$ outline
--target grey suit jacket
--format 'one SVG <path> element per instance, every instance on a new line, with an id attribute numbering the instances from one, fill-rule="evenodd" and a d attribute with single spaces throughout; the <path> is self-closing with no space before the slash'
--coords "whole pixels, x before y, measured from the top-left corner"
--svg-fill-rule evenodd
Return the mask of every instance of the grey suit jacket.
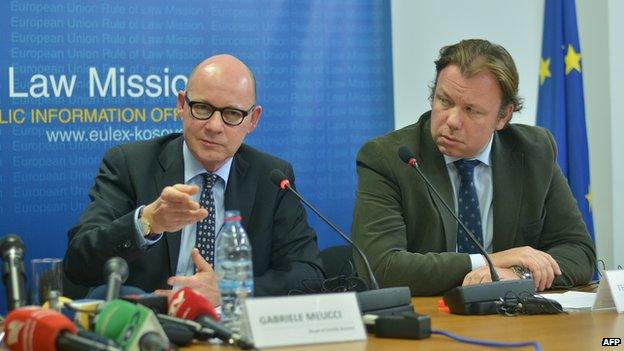
<path id="1" fill-rule="evenodd" d="M 139 206 L 148 204 L 155 200 L 166 186 L 184 182 L 184 171 L 182 151 L 183 138 L 179 133 L 147 141 L 117 146 L 109 150 L 102 161 L 99 172 L 89 193 L 91 201 L 76 226 L 68 232 L 69 243 L 64 262 L 64 270 L 69 279 L 81 285 L 94 286 L 104 284 L 103 266 L 107 258 L 119 256 L 129 261 L 130 273 L 126 284 L 150 291 L 161 288 L 171 288 L 166 284 L 167 278 L 175 274 L 180 248 L 181 232 L 167 233 L 155 244 L 147 249 L 141 249 L 138 245 L 133 213 Z M 299 200 L 291 193 L 282 191 L 270 181 L 269 174 L 273 169 L 280 169 L 295 183 L 291 164 L 243 144 L 235 155 L 225 194 L 225 210 L 240 210 L 243 224 L 251 241 L 255 289 L 256 296 L 287 294 L 291 289 L 302 289 L 302 281 L 317 281 L 323 278 L 322 265 L 314 231 L 307 223 L 306 214 Z"/>
<path id="2" fill-rule="evenodd" d="M 381 286 L 409 286 L 413 295 L 437 295 L 461 284 L 465 275 L 471 270 L 469 255 L 456 252 L 457 223 L 414 170 L 402 162 L 397 155 L 397 149 L 404 145 L 414 151 L 421 169 L 452 208 L 454 194 L 443 157 L 432 139 L 430 132 L 430 112 L 426 112 L 415 124 L 368 141 L 360 150 L 357 157 L 358 187 L 352 231 L 353 239 L 364 251 Z M 589 236 L 568 185 L 556 162 L 556 146 L 551 134 L 542 128 L 520 125 L 510 125 L 495 133 L 491 152 L 493 179 L 493 252 L 526 245 L 549 253 L 559 264 L 563 274 L 555 279 L 554 287 L 567 287 L 588 282 L 591 278 L 596 259 L 594 245 Z M 356 266 L 361 276 L 366 277 L 363 265 L 356 256 Z"/>

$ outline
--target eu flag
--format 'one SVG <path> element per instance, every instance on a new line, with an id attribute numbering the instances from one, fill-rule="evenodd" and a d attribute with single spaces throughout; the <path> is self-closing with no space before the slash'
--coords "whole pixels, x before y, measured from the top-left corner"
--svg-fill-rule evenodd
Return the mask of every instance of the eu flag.
<path id="1" fill-rule="evenodd" d="M 591 208 L 591 199 L 587 140 L 584 105 L 581 54 L 579 42 L 574 0 L 545 0 L 542 52 L 539 71 L 539 88 L 537 118 L 537 124 L 551 130 L 558 146 L 558 162 L 567 179 L 592 239 L 595 241 Z"/>

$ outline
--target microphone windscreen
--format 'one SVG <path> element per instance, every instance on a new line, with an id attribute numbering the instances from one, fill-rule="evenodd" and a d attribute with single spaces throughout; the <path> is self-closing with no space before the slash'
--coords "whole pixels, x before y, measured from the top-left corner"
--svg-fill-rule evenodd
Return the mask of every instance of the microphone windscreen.
<path id="1" fill-rule="evenodd" d="M 115 342 L 124 350 L 136 350 L 140 349 L 155 350 L 166 350 L 161 346 L 169 342 L 155 314 L 147 307 L 119 299 L 115 299 L 105 303 L 95 318 L 95 326 L 94 331 L 98 334 L 108 338 Z"/>
<path id="2" fill-rule="evenodd" d="M 89 292 L 85 298 L 88 299 L 105 300 L 107 292 L 107 285 L 100 285 Z M 142 295 L 146 292 L 137 287 L 121 285 L 119 293 L 120 296 L 131 295 Z"/>
<path id="3" fill-rule="evenodd" d="M 129 269 L 126 260 L 120 257 L 112 257 L 106 261 L 104 271 L 104 276 L 107 277 L 114 273 L 120 274 L 119 275 L 123 284 L 127 280 L 129 273 Z"/>
<path id="4" fill-rule="evenodd" d="M 409 163 L 411 159 L 414 159 L 415 157 L 411 150 L 408 147 L 404 146 L 400 146 L 398 150 L 398 155 L 401 160 L 406 163 Z"/>
<path id="5" fill-rule="evenodd" d="M 115 299 L 105 303 L 97 315 L 95 321 L 95 331 L 97 334 L 105 336 L 113 340 L 118 340 L 128 323 L 139 323 L 135 315 L 137 311 L 136 305 L 126 301 Z"/>
<path id="6" fill-rule="evenodd" d="M 5 236 L 0 240 L 0 252 L 3 253 L 11 248 L 17 248 L 23 250 L 25 249 L 25 245 L 21 238 L 18 235 L 14 234 L 9 234 Z"/>
<path id="7" fill-rule="evenodd" d="M 183 319 L 194 320 L 203 315 L 207 315 L 215 321 L 219 321 L 219 317 L 211 303 L 202 296 L 198 294 L 190 288 L 186 287 L 178 290 L 171 296 L 169 304 L 169 315 Z"/>
<path id="8" fill-rule="evenodd" d="M 283 188 L 281 184 L 283 180 L 288 180 L 285 174 L 281 171 L 277 169 L 273 169 L 270 173 L 270 180 L 276 185 L 281 188 Z"/>
<path id="9" fill-rule="evenodd" d="M 77 334 L 77 328 L 69 319 L 58 312 L 40 307 L 36 306 L 29 306 L 16 309 L 12 311 L 7 315 L 4 326 L 5 338 L 5 342 L 9 349 L 15 351 L 23 351 L 56 350 L 56 341 L 60 333 L 67 331 L 73 334 Z"/>

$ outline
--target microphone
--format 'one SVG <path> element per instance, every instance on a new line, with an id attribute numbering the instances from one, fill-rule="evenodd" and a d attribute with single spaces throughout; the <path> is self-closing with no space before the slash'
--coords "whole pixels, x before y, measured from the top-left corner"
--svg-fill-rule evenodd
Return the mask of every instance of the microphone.
<path id="1" fill-rule="evenodd" d="M 107 277 L 107 282 L 106 301 L 110 301 L 118 298 L 120 289 L 122 284 L 127 280 L 129 274 L 129 270 L 127 262 L 123 258 L 119 257 L 113 257 L 106 261 L 104 269 L 104 276 Z"/>
<path id="2" fill-rule="evenodd" d="M 77 336 L 85 338 L 97 342 L 103 345 L 107 345 L 114 348 L 116 350 L 121 350 L 120 346 L 118 345 L 112 340 L 104 336 L 102 336 L 94 332 L 84 329 L 77 325 Z M 76 325 L 76 323 L 73 324 Z"/>
<path id="3" fill-rule="evenodd" d="M 50 350 L 73 351 L 123 351 L 120 347 L 116 346 L 109 341 L 104 343 L 77 335 L 77 328 L 69 319 L 58 312 L 36 306 L 29 306 L 16 309 L 12 311 L 8 314 L 4 324 L 5 342 L 11 351 L 27 351 Z"/>
<path id="4" fill-rule="evenodd" d="M 155 295 L 156 294 L 147 293 L 143 290 L 137 287 L 126 285 L 121 285 L 119 289 L 119 298 L 131 302 L 140 304 L 148 307 L 156 313 L 167 313 L 168 307 L 168 302 L 167 297 Z M 108 292 L 108 285 L 100 285 L 89 292 L 85 298 L 88 299 L 101 300 L 105 300 Z"/>
<path id="5" fill-rule="evenodd" d="M 176 321 L 175 322 L 169 321 L 162 319 L 160 315 L 158 315 L 158 319 L 164 331 L 168 338 L 171 343 L 177 346 L 187 346 L 191 344 L 195 338 L 195 333 L 187 325 L 181 324 Z M 175 318 L 166 315 L 162 315 L 171 318 Z"/>
<path id="6" fill-rule="evenodd" d="M 195 339 L 204 341 L 214 336 L 213 330 L 204 327 L 200 324 L 194 321 L 167 315 L 167 314 L 158 313 L 157 317 L 164 330 L 171 342 L 179 346 L 184 346 L 190 343 Z"/>
<path id="7" fill-rule="evenodd" d="M 194 339 L 205 340 L 209 338 L 212 334 L 212 330 L 207 330 L 197 323 L 193 321 L 170 316 L 166 314 L 168 311 L 168 298 L 165 296 L 160 296 L 146 293 L 142 290 L 138 288 L 130 286 L 122 286 L 120 291 L 121 299 L 135 304 L 139 304 L 148 308 L 154 312 L 170 342 L 179 346 L 184 346 L 190 344 Z M 105 286 L 99 286 L 96 290 Z M 133 292 L 130 294 L 125 294 L 129 292 Z"/>
<path id="8" fill-rule="evenodd" d="M 400 287 L 380 289 L 377 281 L 370 266 L 370 263 L 360 248 L 343 232 L 332 222 L 323 215 L 311 204 L 307 201 L 291 186 L 290 182 L 283 172 L 277 169 L 273 169 L 270 173 L 270 180 L 281 189 L 290 191 L 337 233 L 354 248 L 364 263 L 371 285 L 371 290 L 362 292 L 356 294 L 360 308 L 362 313 L 367 314 L 385 315 L 394 314 L 399 314 L 405 312 L 413 312 L 413 307 L 411 304 L 411 293 L 408 287 Z"/>
<path id="9" fill-rule="evenodd" d="M 309 208 L 318 216 L 355 249 L 364 262 L 371 284 L 371 288 L 375 290 L 379 289 L 379 286 L 368 261 L 364 254 L 358 246 L 332 222 L 323 215 L 312 205 L 308 202 L 291 186 L 290 182 L 283 172 L 277 169 L 273 169 L 270 173 L 270 180 L 282 190 L 289 190 L 296 196 Z"/>
<path id="10" fill-rule="evenodd" d="M 398 155 L 400 159 L 415 170 L 425 182 L 427 186 L 435 195 L 440 201 L 446 209 L 467 234 L 471 241 L 475 244 L 479 251 L 485 258 L 490 271 L 492 282 L 466 286 L 459 286 L 450 290 L 443 295 L 444 302 L 449 309 L 451 313 L 468 315 L 477 314 L 497 314 L 497 309 L 496 304 L 501 298 L 510 297 L 515 297 L 528 292 L 534 295 L 535 291 L 534 284 L 532 279 L 511 280 L 501 281 L 488 254 L 473 234 L 457 216 L 424 174 L 420 168 L 414 155 L 409 148 L 405 146 L 401 146 L 398 150 Z"/>
<path id="11" fill-rule="evenodd" d="M 25 254 L 25 246 L 20 237 L 14 234 L 8 234 L 0 240 L 0 252 L 4 261 L 3 268 L 3 282 L 6 288 L 7 306 L 9 311 L 26 305 L 27 301 L 25 290 L 25 274 L 23 262 L 23 258 Z"/>
<path id="12" fill-rule="evenodd" d="M 210 337 L 216 337 L 223 341 L 227 344 L 236 346 L 243 349 L 254 349 L 253 343 L 219 323 L 219 318 L 214 308 L 210 302 L 190 288 L 186 287 L 178 290 L 171 296 L 169 307 L 169 315 L 172 316 L 197 322 L 204 328 L 209 329 Z"/>
<path id="13" fill-rule="evenodd" d="M 109 287 L 108 289 L 109 284 L 104 284 L 96 287 L 89 291 L 85 298 L 88 299 L 105 300 L 108 293 Z M 147 293 L 145 291 L 137 287 L 126 285 L 121 285 L 118 290 L 119 292 L 118 294 L 120 298 L 124 298 L 126 296 L 143 295 Z"/>
<path id="14" fill-rule="evenodd" d="M 126 351 L 164 351 L 169 350 L 169 341 L 162 327 L 159 323 L 154 313 L 147 307 L 119 299 L 115 299 L 105 303 L 95 318 L 95 332 L 100 335 L 107 337 L 115 341 Z"/>
<path id="15" fill-rule="evenodd" d="M 64 304 L 65 307 L 68 311 L 64 314 L 70 318 L 74 321 L 76 325 L 85 330 L 93 331 L 93 317 L 99 309 L 101 305 L 103 305 L 105 301 L 100 299 L 101 300 L 89 299 L 76 299 L 78 300 L 73 300 Z M 61 310 L 62 314 L 64 309 L 63 309 Z"/>
<path id="16" fill-rule="evenodd" d="M 156 313 L 168 313 L 168 298 L 165 296 L 160 296 L 153 294 L 146 293 L 140 294 L 132 294 L 128 295 L 121 293 L 120 298 L 127 301 L 134 303 L 140 304 L 149 308 Z"/>

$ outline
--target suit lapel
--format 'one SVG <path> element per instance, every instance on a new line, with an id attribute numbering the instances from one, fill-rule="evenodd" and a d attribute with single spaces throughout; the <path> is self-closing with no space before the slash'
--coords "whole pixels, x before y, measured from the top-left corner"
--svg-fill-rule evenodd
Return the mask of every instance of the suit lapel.
<path id="1" fill-rule="evenodd" d="M 159 161 L 161 168 L 161 172 L 156 175 L 156 182 L 158 194 L 167 186 L 180 183 L 184 183 L 184 166 L 182 149 L 183 137 L 180 137 L 167 144 L 159 157 Z M 181 231 L 176 231 L 178 232 L 165 234 L 163 238 L 167 244 L 169 255 L 169 266 L 171 275 L 175 275 L 176 271 L 180 248 L 181 236 Z"/>
<path id="2" fill-rule="evenodd" d="M 445 162 L 443 156 L 439 151 L 431 136 L 430 127 L 430 119 L 424 123 L 420 137 L 422 147 L 418 148 L 417 156 L 420 167 L 422 171 L 436 189 L 447 204 L 452 207 L 454 201 L 454 197 L 450 180 Z M 442 220 L 446 242 L 446 250 L 452 252 L 456 250 L 457 224 L 455 220 L 431 189 L 427 189 L 437 208 Z"/>
<path id="3" fill-rule="evenodd" d="M 513 151 L 513 147 L 504 144 L 499 137 L 499 133 L 495 133 L 492 149 L 493 201 L 493 252 L 504 250 L 512 247 L 517 234 L 520 210 L 523 193 L 523 180 L 524 176 L 523 153 Z"/>
<path id="4" fill-rule="evenodd" d="M 243 226 L 248 229 L 248 224 L 251 214 L 252 207 L 254 202 L 255 194 L 257 186 L 257 177 L 252 176 L 249 157 L 250 157 L 247 151 L 247 147 L 243 144 L 235 155 L 233 165 L 231 169 L 225 193 L 225 210 L 239 210 L 241 214 Z"/>

